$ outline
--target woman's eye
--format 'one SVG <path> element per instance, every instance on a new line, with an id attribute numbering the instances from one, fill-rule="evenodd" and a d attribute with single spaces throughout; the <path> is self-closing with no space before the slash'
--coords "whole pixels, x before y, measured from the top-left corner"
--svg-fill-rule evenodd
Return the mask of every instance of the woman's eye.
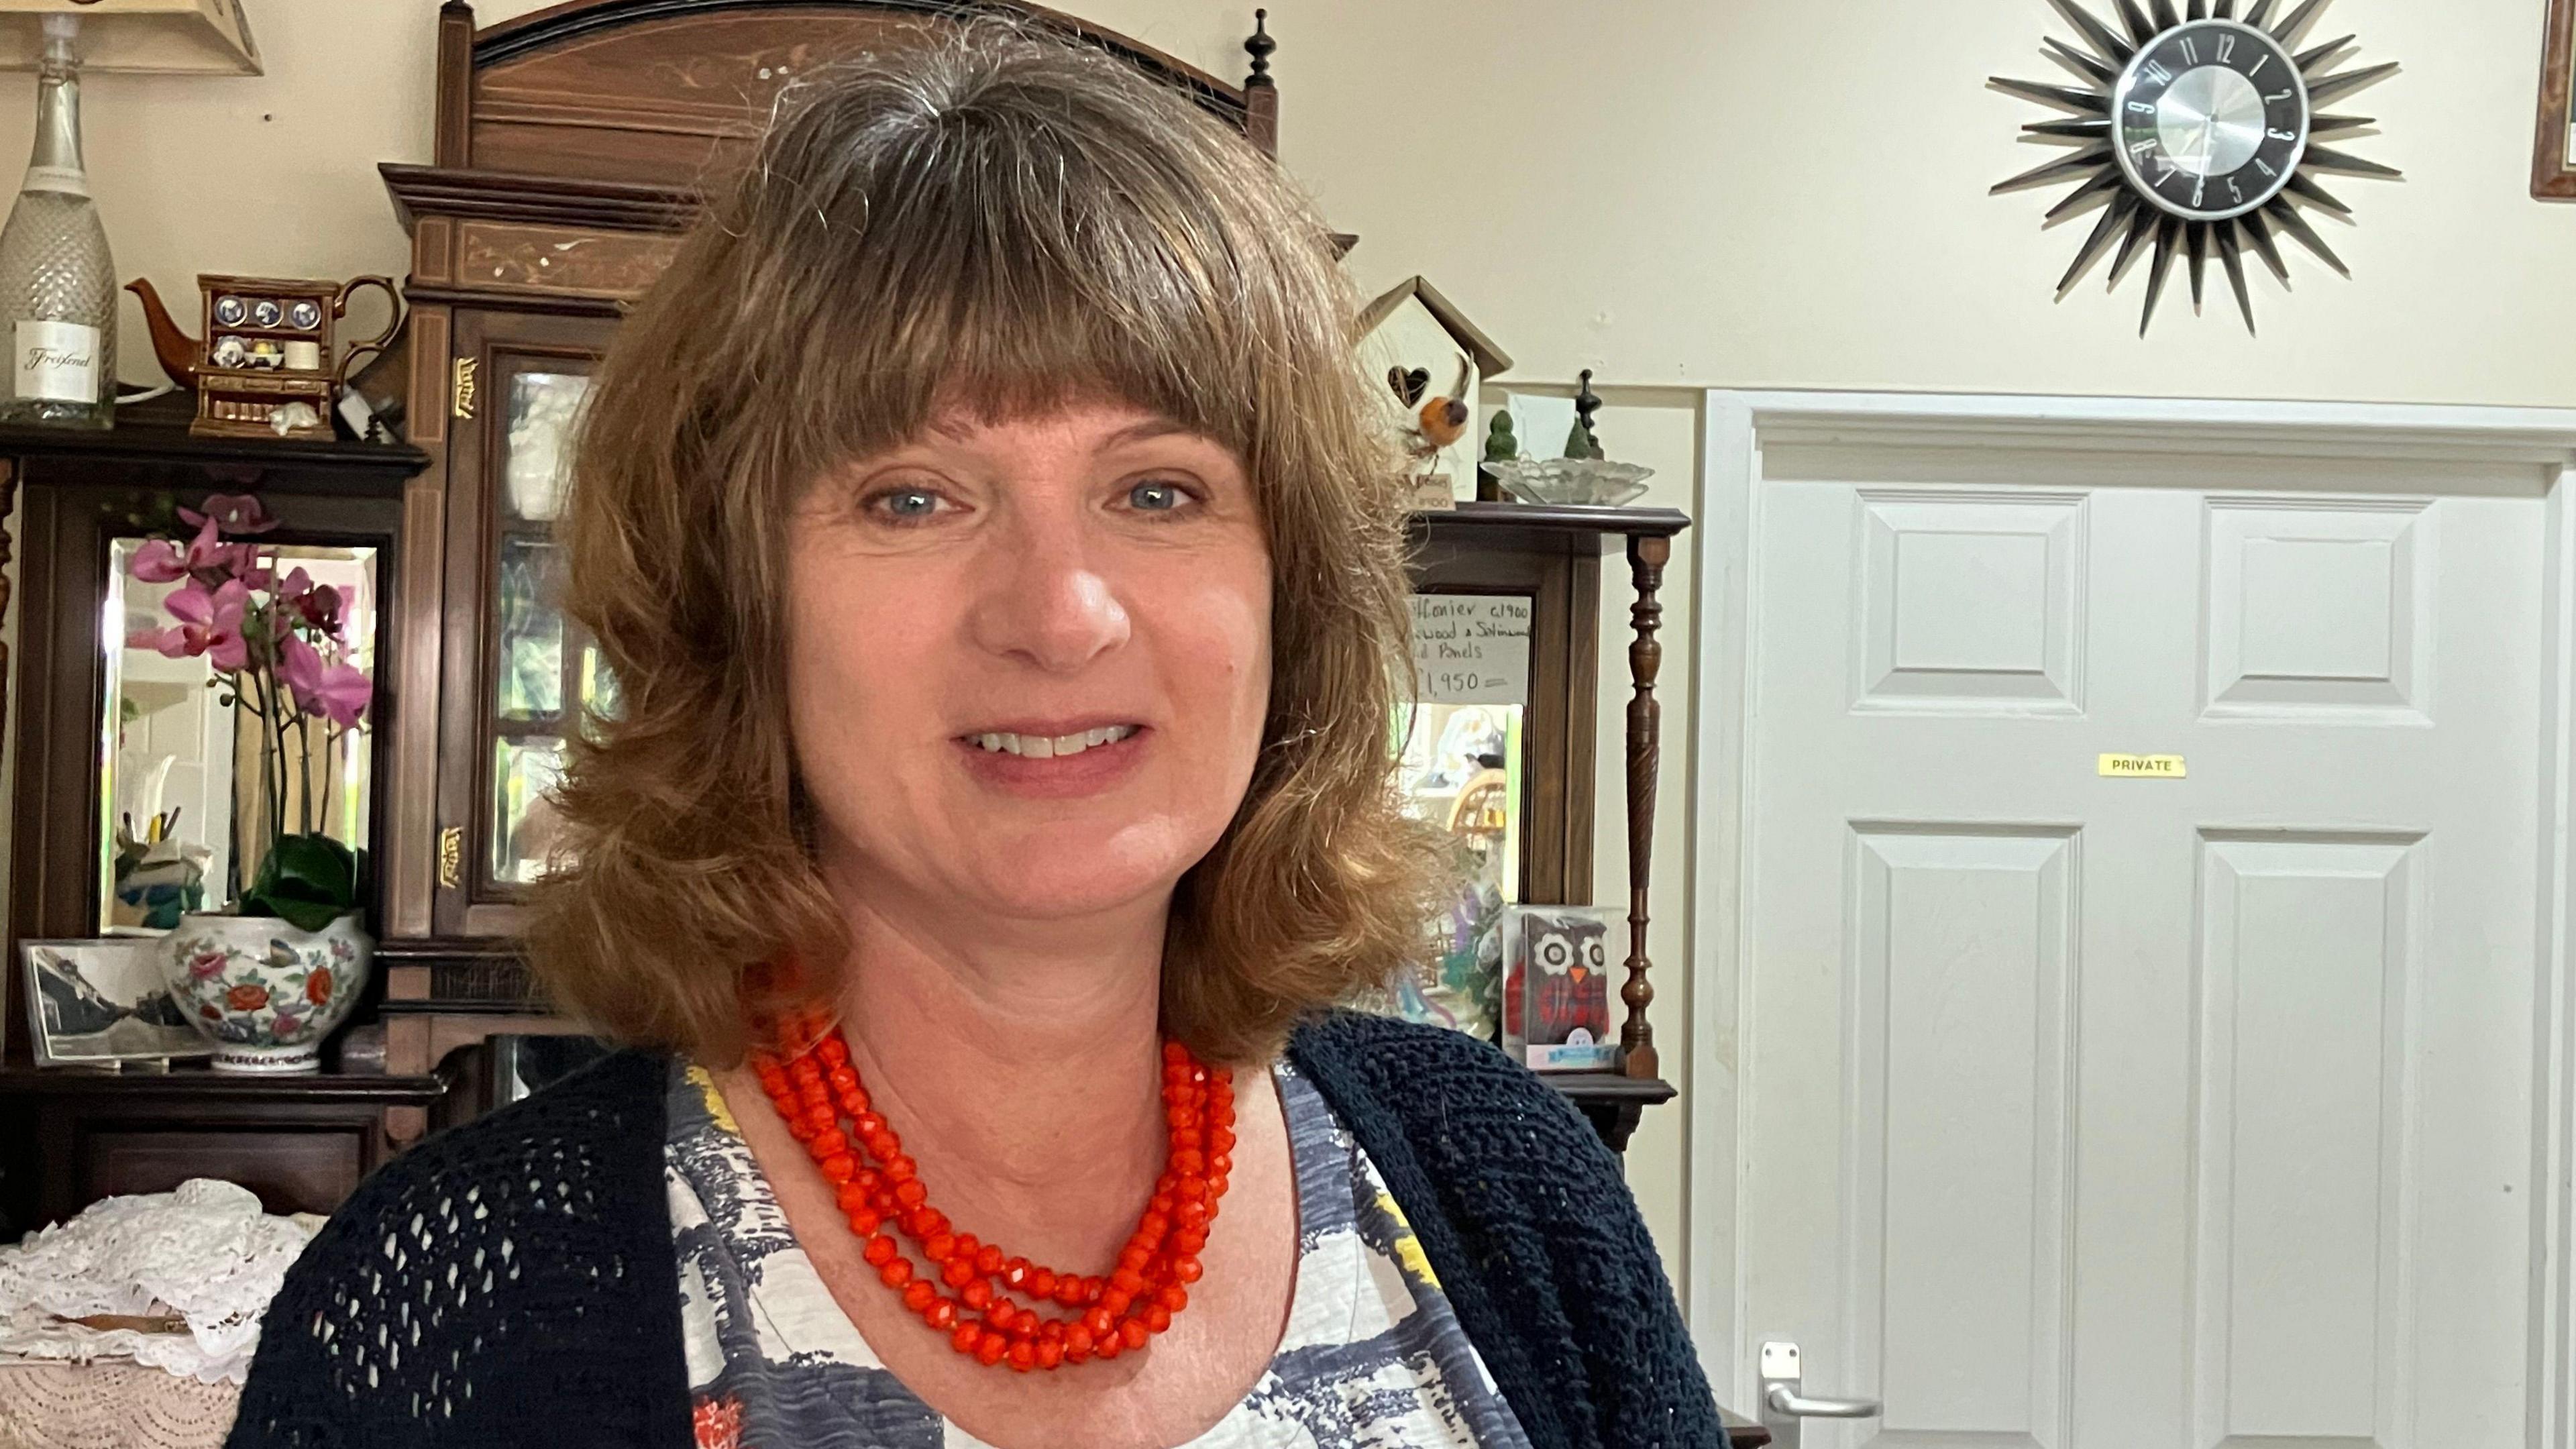
<path id="1" fill-rule="evenodd" d="M 926 488 L 914 487 L 901 487 L 883 491 L 872 496 L 866 503 L 868 510 L 891 522 L 902 523 L 926 522 L 941 511 L 943 501 L 938 493 Z"/>
<path id="2" fill-rule="evenodd" d="M 1129 506 L 1141 512 L 1156 513 L 1168 513 L 1177 511 L 1186 506 L 1190 497 L 1180 485 L 1165 481 L 1146 481 L 1132 485 L 1127 494 Z"/>

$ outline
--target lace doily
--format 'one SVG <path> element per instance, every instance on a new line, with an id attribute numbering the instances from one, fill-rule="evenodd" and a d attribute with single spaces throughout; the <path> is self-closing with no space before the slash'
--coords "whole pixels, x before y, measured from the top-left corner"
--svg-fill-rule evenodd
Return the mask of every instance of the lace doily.
<path id="1" fill-rule="evenodd" d="M 0 1354 L 26 1359 L 124 1358 L 209 1383 L 243 1383 L 258 1340 L 260 1317 L 320 1220 L 269 1216 L 252 1193 L 232 1183 L 195 1178 L 170 1193 L 105 1198 L 77 1216 L 0 1251 Z M 101 1317 L 146 1320 L 140 1326 L 94 1326 L 67 1320 Z"/>
<path id="2" fill-rule="evenodd" d="M 0 1368 L 0 1444 L 10 1449 L 219 1449 L 235 1419 L 239 1389 L 230 1383 L 205 1384 L 129 1363 L 101 1362 L 82 1366 L 59 1364 Z"/>

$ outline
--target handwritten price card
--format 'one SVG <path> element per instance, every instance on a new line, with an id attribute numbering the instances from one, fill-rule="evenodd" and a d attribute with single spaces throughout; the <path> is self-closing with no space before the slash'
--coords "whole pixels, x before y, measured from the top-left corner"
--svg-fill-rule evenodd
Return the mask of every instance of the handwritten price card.
<path id="1" fill-rule="evenodd" d="M 1528 701 L 1531 645 L 1531 601 L 1525 596 L 1417 594 L 1412 597 L 1411 641 L 1423 702 L 1441 704 L 1524 704 Z"/>

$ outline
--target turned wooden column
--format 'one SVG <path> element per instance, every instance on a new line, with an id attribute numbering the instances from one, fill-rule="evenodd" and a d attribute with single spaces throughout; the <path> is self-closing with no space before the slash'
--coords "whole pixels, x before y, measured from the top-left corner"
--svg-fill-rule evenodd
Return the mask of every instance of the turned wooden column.
<path id="1" fill-rule="evenodd" d="M 1269 56 L 1277 49 L 1277 42 L 1266 33 L 1266 9 L 1255 9 L 1256 30 L 1242 46 L 1251 58 L 1249 71 L 1243 84 L 1247 113 L 1246 135 L 1263 153 L 1275 158 L 1277 153 L 1278 93 L 1270 72 Z"/>
<path id="2" fill-rule="evenodd" d="M 13 545 L 9 525 L 18 491 L 18 469 L 14 459 L 0 459 L 0 627 L 5 627 L 10 602 L 10 585 L 5 573 Z M 5 727 L 8 716 L 9 653 L 6 641 L 0 641 L 0 740 L 5 740 Z M 7 993 L 0 990 L 0 999 L 6 999 Z"/>
<path id="3" fill-rule="evenodd" d="M 1626 739 L 1630 948 L 1624 964 L 1628 975 L 1620 993 L 1627 1010 L 1621 1033 L 1622 1072 L 1632 1078 L 1658 1078 L 1658 1061 L 1647 1011 L 1654 994 L 1648 978 L 1650 963 L 1647 946 L 1655 805 L 1659 760 L 1660 708 L 1654 692 L 1661 662 L 1659 590 L 1671 547 L 1668 536 L 1630 535 L 1626 544 L 1636 596 L 1631 612 L 1630 670 L 1634 692 L 1626 713 Z"/>

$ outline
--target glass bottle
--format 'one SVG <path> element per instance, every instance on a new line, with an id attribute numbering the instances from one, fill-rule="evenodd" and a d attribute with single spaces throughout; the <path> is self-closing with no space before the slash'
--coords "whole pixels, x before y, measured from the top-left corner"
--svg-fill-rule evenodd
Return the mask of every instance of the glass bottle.
<path id="1" fill-rule="evenodd" d="M 20 194 L 0 234 L 0 339 L 11 348 L 6 392 L 0 392 L 0 421 L 76 427 L 112 427 L 115 380 L 116 287 L 109 246 L 86 182 L 80 142 L 77 16 L 46 15 L 38 87 L 38 115 L 33 154 Z"/>

